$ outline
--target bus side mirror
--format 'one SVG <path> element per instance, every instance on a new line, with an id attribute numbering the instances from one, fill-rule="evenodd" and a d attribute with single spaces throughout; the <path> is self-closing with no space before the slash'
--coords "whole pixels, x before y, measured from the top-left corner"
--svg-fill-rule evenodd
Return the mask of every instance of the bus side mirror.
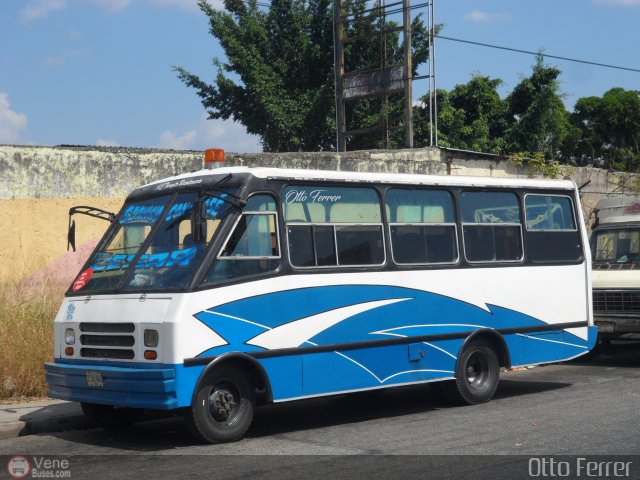
<path id="1" fill-rule="evenodd" d="M 204 242 L 206 238 L 207 216 L 207 206 L 203 199 L 194 202 L 192 210 L 191 225 L 192 238 L 194 243 L 200 243 Z"/>
<path id="2" fill-rule="evenodd" d="M 101 219 L 113 223 L 116 217 L 115 214 L 98 208 L 85 206 L 74 206 L 69 211 L 69 222 L 67 239 L 68 241 L 67 250 L 71 247 L 75 253 L 76 249 L 76 241 L 75 232 L 76 228 L 75 224 L 75 220 L 72 220 L 73 215 L 77 214 L 81 214 Z"/>
<path id="3" fill-rule="evenodd" d="M 67 238 L 68 242 L 67 249 L 68 252 L 70 247 L 72 248 L 74 253 L 76 250 L 76 236 L 75 234 L 76 230 L 76 226 L 75 221 L 70 218 L 69 221 L 68 233 Z"/>

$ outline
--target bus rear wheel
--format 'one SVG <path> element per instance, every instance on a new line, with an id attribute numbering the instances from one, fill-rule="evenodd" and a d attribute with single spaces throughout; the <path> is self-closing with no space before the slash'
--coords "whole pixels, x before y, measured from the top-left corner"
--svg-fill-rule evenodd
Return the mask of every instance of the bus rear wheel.
<path id="1" fill-rule="evenodd" d="M 253 420 L 255 405 L 254 390 L 246 375 L 240 370 L 228 367 L 220 367 L 214 369 L 199 386 L 192 405 L 185 413 L 185 420 L 190 433 L 200 441 L 211 443 L 223 443 L 236 441 L 243 437 Z"/>
<path id="2" fill-rule="evenodd" d="M 493 396 L 497 388 L 499 379 L 499 363 L 497 355 L 491 347 L 483 343 L 477 342 L 466 346 L 459 357 L 456 365 L 455 384 L 456 395 L 461 402 L 471 405 L 488 402 Z"/>

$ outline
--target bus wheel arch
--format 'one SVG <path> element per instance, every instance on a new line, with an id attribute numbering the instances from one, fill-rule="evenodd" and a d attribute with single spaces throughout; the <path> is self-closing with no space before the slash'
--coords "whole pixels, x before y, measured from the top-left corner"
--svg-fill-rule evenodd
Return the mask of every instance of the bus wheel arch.
<path id="1" fill-rule="evenodd" d="M 511 368 L 511 361 L 509 349 L 502 335 L 500 335 L 495 329 L 479 329 L 467 337 L 460 348 L 458 355 L 459 356 L 469 344 L 481 342 L 486 344 L 492 348 L 497 355 L 500 367 Z"/>
<path id="2" fill-rule="evenodd" d="M 273 403 L 273 397 L 272 390 L 268 375 L 262 364 L 253 357 L 245 353 L 239 352 L 229 352 L 221 355 L 212 360 L 203 370 L 194 390 L 192 402 L 195 398 L 196 393 L 213 369 L 219 368 L 223 366 L 236 369 L 246 375 L 255 388 L 259 390 L 264 390 L 264 396 L 259 403 Z"/>

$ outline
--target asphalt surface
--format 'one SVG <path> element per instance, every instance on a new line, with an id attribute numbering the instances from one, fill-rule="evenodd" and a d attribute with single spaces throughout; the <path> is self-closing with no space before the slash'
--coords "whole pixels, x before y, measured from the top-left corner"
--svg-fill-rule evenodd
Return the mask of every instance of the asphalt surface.
<path id="1" fill-rule="evenodd" d="M 72 478 L 123 478 L 123 472 L 129 478 L 158 478 L 197 478 L 205 471 L 216 471 L 215 478 L 279 478 L 322 477 L 353 478 L 360 477 L 387 478 L 419 472 L 438 472 L 438 478 L 527 478 L 526 472 L 532 457 L 558 458 L 562 455 L 576 455 L 594 459 L 604 455 L 635 455 L 629 478 L 640 478 L 640 347 L 619 349 L 614 356 L 598 356 L 589 360 L 503 373 L 497 393 L 492 401 L 484 405 L 456 407 L 439 400 L 428 385 L 272 405 L 259 408 L 246 438 L 233 444 L 203 445 L 194 442 L 178 418 L 157 418 L 140 423 L 129 429 L 115 432 L 97 428 L 27 436 L 0 441 L 0 455 L 48 456 L 70 458 Z M 567 457 L 575 471 L 575 457 Z M 7 474 L 0 464 L 0 478 Z M 401 457 L 397 455 L 415 455 L 419 457 Z"/>

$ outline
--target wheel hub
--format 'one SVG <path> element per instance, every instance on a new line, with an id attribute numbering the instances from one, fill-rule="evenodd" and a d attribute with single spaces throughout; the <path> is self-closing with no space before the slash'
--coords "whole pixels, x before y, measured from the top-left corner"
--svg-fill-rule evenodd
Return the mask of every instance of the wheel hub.
<path id="1" fill-rule="evenodd" d="M 237 406 L 237 402 L 233 392 L 225 388 L 214 389 L 211 395 L 209 401 L 211 411 L 214 418 L 221 420 L 227 420 Z"/>
<path id="2" fill-rule="evenodd" d="M 469 357 L 465 370 L 465 375 L 468 383 L 475 388 L 480 387 L 483 385 L 486 379 L 488 370 L 488 364 L 479 354 L 475 353 Z"/>
<path id="3" fill-rule="evenodd" d="M 478 373 L 475 365 L 468 365 L 467 367 L 466 374 L 468 379 L 470 383 L 473 383 L 477 381 L 477 377 Z"/>

